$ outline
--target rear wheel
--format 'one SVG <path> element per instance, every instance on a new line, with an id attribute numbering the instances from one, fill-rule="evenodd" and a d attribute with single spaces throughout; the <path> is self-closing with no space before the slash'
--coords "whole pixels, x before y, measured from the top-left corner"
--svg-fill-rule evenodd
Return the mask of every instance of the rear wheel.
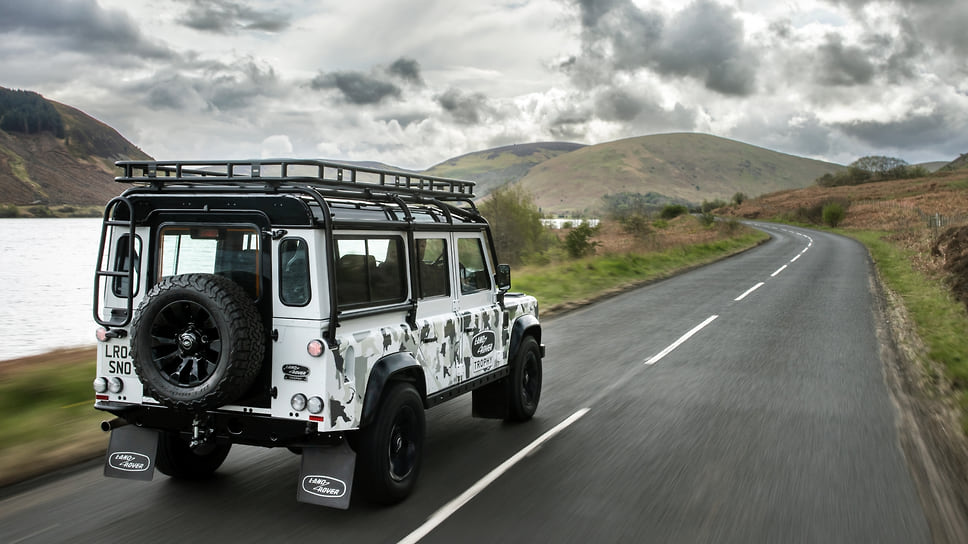
<path id="1" fill-rule="evenodd" d="M 186 439 L 182 438 L 178 433 L 170 432 L 162 432 L 159 440 L 156 461 L 156 468 L 163 473 L 174 478 L 188 480 L 198 480 L 208 478 L 219 468 L 226 458 L 231 448 L 231 443 L 214 443 L 193 450 Z"/>
<path id="2" fill-rule="evenodd" d="M 509 410 L 507 419 L 511 421 L 525 421 L 531 419 L 537 408 L 540 398 L 542 383 L 542 374 L 541 353 L 539 345 L 533 336 L 524 336 L 511 364 L 511 371 L 508 377 L 509 397 Z"/>
<path id="3" fill-rule="evenodd" d="M 198 411 L 215 408 L 238 399 L 254 381 L 261 367 L 265 346 L 265 333 L 261 318 L 253 302 L 240 286 L 226 278 L 209 274 L 186 274 L 166 277 L 149 291 L 137 311 L 132 324 L 131 345 L 135 370 L 150 396 L 169 407 L 185 411 Z"/>
<path id="4" fill-rule="evenodd" d="M 359 430 L 356 437 L 358 454 L 356 479 L 360 489 L 368 500 L 382 504 L 393 504 L 401 501 L 412 492 L 418 476 L 422 458 L 425 429 L 425 419 L 422 401 L 415 387 L 409 383 L 395 382 L 386 393 L 375 418 L 371 424 Z"/>

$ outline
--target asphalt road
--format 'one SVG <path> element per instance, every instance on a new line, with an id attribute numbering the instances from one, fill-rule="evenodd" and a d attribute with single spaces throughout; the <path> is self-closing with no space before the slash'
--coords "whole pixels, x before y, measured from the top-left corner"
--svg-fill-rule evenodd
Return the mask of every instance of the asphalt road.
<path id="1" fill-rule="evenodd" d="M 331 510 L 295 502 L 299 458 L 287 451 L 236 447 L 213 482 L 185 484 L 157 475 L 152 483 L 106 479 L 98 462 L 0 491 L 0 542 L 309 542 L 716 542 L 930 542 L 929 528 L 898 441 L 894 408 L 886 386 L 876 338 L 869 263 L 865 249 L 853 241 L 823 233 L 763 224 L 773 240 L 741 255 L 544 322 L 545 378 L 541 405 L 534 421 L 514 425 L 471 418 L 469 396 L 428 411 L 427 453 L 417 492 L 401 505 L 383 510 L 355 500 L 349 511 Z"/>

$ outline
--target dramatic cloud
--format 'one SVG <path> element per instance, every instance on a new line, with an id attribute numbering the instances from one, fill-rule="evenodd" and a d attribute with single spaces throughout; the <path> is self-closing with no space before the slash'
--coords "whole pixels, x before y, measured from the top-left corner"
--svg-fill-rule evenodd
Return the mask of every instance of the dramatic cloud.
<path id="1" fill-rule="evenodd" d="M 387 70 L 388 73 L 410 83 L 417 85 L 423 85 L 424 83 L 420 74 L 420 69 L 419 64 L 416 60 L 402 57 L 391 64 Z"/>
<path id="2" fill-rule="evenodd" d="M 611 76 L 603 67 L 616 71 L 633 72 L 640 69 L 647 69 L 663 75 L 694 78 L 703 82 L 706 88 L 725 95 L 749 95 L 755 90 L 757 61 L 754 50 L 746 45 L 743 25 L 734 10 L 708 0 L 697 0 L 670 17 L 654 11 L 644 11 L 628 0 L 582 0 L 578 2 L 581 11 L 583 51 L 580 57 L 569 59 L 562 67 L 587 87 L 589 80 L 606 83 Z"/>
<path id="3" fill-rule="evenodd" d="M 875 66 L 871 61 L 867 52 L 856 46 L 845 46 L 839 36 L 831 35 L 827 37 L 827 42 L 819 48 L 819 59 L 817 69 L 817 78 L 822 84 L 847 86 L 870 83 L 875 73 Z"/>
<path id="4" fill-rule="evenodd" d="M 179 23 L 196 30 L 225 34 L 241 30 L 255 30 L 276 33 L 284 30 L 289 27 L 289 16 L 275 11 L 263 11 L 255 9 L 243 2 L 224 0 L 180 0 L 189 5 L 187 10 L 177 19 Z"/>
<path id="5" fill-rule="evenodd" d="M 320 74 L 311 81 L 310 85 L 314 90 L 331 89 L 338 89 L 347 101 L 359 105 L 366 105 L 377 104 L 388 98 L 400 98 L 402 89 L 392 83 L 378 79 L 360 72 L 334 72 Z"/>
<path id="6" fill-rule="evenodd" d="M 174 58 L 175 56 L 169 48 L 150 39 L 141 33 L 136 22 L 125 12 L 118 10 L 105 10 L 94 0 L 52 0 L 41 2 L 9 0 L 0 3 L 0 33 L 36 39 L 57 44 L 59 48 L 79 53 L 93 53 L 109 58 L 125 56 L 141 56 L 149 58 Z"/>
<path id="7" fill-rule="evenodd" d="M 231 65 L 215 64 L 208 64 L 195 71 L 184 70 L 173 75 L 159 74 L 130 84 L 125 90 L 135 96 L 144 96 L 146 104 L 153 109 L 192 110 L 204 111 L 208 110 L 223 111 L 244 109 L 250 105 L 259 97 L 276 95 L 279 90 L 277 86 L 277 76 L 271 67 L 261 66 L 250 58 Z"/>
<path id="8" fill-rule="evenodd" d="M 436 101 L 444 110 L 450 114 L 457 123 L 465 125 L 471 125 L 480 123 L 485 115 L 493 113 L 493 109 L 489 107 L 486 97 L 480 93 L 467 94 L 457 88 L 451 88 L 436 97 Z"/>
<path id="9" fill-rule="evenodd" d="M 530 0 L 526 2 L 481 3 L 405 0 L 398 2 L 308 2 L 301 0 L 86 0 L 0 1 L 0 86 L 32 90 L 79 108 L 114 127 L 150 154 L 162 158 L 254 157 L 271 154 L 379 161 L 420 169 L 450 157 L 503 144 L 556 140 L 593 143 L 662 132 L 705 132 L 785 152 L 844 163 L 869 154 L 898 156 L 912 162 L 950 159 L 968 151 L 968 3 L 961 0 L 707 0 Z"/>

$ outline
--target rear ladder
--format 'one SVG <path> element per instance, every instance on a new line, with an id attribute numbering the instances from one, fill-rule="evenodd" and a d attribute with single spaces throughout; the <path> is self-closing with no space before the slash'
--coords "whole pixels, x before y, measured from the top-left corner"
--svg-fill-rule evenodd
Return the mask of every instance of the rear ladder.
<path id="1" fill-rule="evenodd" d="M 134 211 L 131 202 L 122 195 L 113 199 L 106 205 L 102 223 L 93 295 L 93 312 L 95 321 L 105 327 L 124 327 L 132 320 L 135 271 L 140 259 L 135 261 L 135 234 Z M 101 288 L 118 280 L 110 280 L 106 278 L 127 278 L 126 284 L 122 282 L 122 293 L 115 292 L 121 298 L 126 299 L 126 310 L 122 316 L 113 314 L 107 319 L 101 315 Z M 120 267 L 110 261 L 110 251 L 106 251 L 108 236 L 111 227 L 127 227 L 127 262 Z M 128 220 L 123 220 L 117 218 L 119 209 L 126 209 Z"/>

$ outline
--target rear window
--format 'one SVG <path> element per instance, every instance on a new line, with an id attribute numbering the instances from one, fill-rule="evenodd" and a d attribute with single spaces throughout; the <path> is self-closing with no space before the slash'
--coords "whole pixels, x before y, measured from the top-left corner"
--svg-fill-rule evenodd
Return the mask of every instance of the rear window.
<path id="1" fill-rule="evenodd" d="M 168 276 L 193 273 L 203 273 L 224 276 L 236 282 L 254 298 L 259 298 L 260 244 L 259 230 L 254 227 L 238 226 L 173 226 L 169 225 L 161 228 L 158 266 L 158 280 Z"/>

